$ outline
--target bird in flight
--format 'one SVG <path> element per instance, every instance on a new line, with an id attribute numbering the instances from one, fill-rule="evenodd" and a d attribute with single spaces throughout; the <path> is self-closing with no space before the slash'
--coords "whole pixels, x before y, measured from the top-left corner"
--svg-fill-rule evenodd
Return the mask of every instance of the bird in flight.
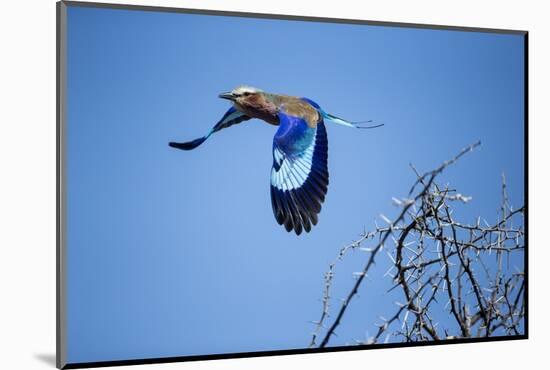
<path id="1" fill-rule="evenodd" d="M 278 127 L 273 140 L 273 163 L 271 173 L 271 198 L 273 213 L 279 225 L 284 225 L 287 232 L 293 231 L 299 236 L 304 229 L 308 233 L 318 222 L 318 217 L 327 192 L 329 181 L 329 174 L 327 165 L 328 153 L 327 135 L 324 123 L 325 120 L 350 127 L 359 128 L 375 128 L 383 125 L 369 126 L 359 126 L 360 122 L 351 122 L 327 113 L 316 103 L 308 98 L 268 93 L 250 86 L 239 86 L 230 92 L 222 93 L 218 97 L 232 101 L 232 106 L 215 126 L 205 136 L 184 143 L 170 142 L 169 146 L 183 150 L 192 150 L 199 146 L 214 133 L 231 126 L 253 118 L 257 118 Z"/>

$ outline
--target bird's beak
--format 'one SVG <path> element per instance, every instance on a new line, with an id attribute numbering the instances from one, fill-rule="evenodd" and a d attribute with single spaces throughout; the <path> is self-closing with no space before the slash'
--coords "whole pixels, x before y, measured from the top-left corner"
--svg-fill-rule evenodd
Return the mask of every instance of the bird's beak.
<path id="1" fill-rule="evenodd" d="M 219 94 L 219 98 L 226 99 L 232 101 L 236 100 L 235 99 L 235 96 L 230 92 L 227 92 Z"/>

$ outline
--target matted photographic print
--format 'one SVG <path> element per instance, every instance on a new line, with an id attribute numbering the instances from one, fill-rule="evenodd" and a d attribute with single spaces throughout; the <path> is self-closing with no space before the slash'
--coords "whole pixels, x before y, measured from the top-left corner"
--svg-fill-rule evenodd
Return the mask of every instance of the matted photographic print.
<path id="1" fill-rule="evenodd" d="M 442 344 L 527 338 L 527 150 L 527 31 L 483 29 L 90 3 L 60 2 L 58 8 L 58 365 L 66 368 Z"/>

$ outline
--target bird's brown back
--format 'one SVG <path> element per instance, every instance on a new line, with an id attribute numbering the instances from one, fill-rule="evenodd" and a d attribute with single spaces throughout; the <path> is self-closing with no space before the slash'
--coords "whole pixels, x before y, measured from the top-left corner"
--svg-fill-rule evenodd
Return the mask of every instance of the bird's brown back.
<path id="1" fill-rule="evenodd" d="M 315 128 L 319 120 L 319 115 L 316 109 L 308 103 L 300 98 L 292 96 L 271 94 L 267 94 L 267 100 L 271 101 L 276 105 L 278 109 L 286 113 L 286 114 L 302 118 L 307 122 L 308 126 Z"/>

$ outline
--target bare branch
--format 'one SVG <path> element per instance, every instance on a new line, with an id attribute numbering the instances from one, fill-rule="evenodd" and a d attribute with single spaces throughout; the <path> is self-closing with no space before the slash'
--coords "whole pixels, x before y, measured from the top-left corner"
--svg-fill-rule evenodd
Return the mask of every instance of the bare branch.
<path id="1" fill-rule="evenodd" d="M 470 204 L 472 197 L 461 194 L 456 189 L 438 185 L 435 180 L 445 169 L 478 146 L 478 142 L 465 148 L 454 157 L 433 170 L 420 175 L 415 166 L 410 165 L 417 177 L 407 198 L 392 198 L 393 203 L 401 209 L 393 220 L 381 214 L 384 227 L 377 226 L 373 231 L 364 233 L 354 242 L 342 248 L 325 273 L 321 315 L 311 339 L 310 346 L 326 347 L 344 318 L 353 299 L 358 293 L 382 249 L 386 247 L 389 264 L 381 278 L 391 277 L 392 283 L 386 294 L 395 296 L 400 291 L 405 300 L 392 315 L 385 314 L 374 336 L 356 343 L 371 344 L 380 341 L 410 341 L 439 340 L 449 338 L 500 335 L 517 335 L 523 332 L 525 311 L 524 292 L 524 275 L 521 266 L 525 252 L 523 220 L 524 207 L 513 209 L 510 205 L 504 174 L 502 178 L 502 202 L 498 219 L 492 226 L 478 216 L 473 224 L 455 220 L 454 203 Z M 355 280 L 342 302 L 332 322 L 327 324 L 330 318 L 330 296 L 336 265 L 341 262 L 348 251 L 356 249 L 368 253 L 367 260 L 362 270 L 354 273 Z M 445 314 L 451 319 L 438 322 Z"/>

